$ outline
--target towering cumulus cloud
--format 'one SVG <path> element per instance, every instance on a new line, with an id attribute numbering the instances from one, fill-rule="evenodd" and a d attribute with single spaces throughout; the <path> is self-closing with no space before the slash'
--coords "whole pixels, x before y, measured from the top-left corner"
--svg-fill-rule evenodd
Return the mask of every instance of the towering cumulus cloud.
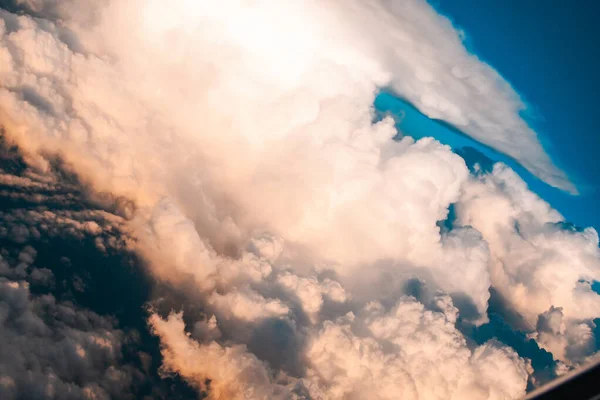
<path id="1" fill-rule="evenodd" d="M 511 326 L 525 332 L 567 368 L 585 362 L 595 353 L 594 319 L 600 317 L 600 297 L 591 288 L 600 275 L 597 232 L 567 228 L 559 214 L 528 190 L 515 173 L 498 163 L 491 173 L 470 174 L 462 158 L 430 137 L 418 141 L 398 133 L 391 118 L 377 120 L 372 103 L 379 89 L 391 88 L 431 117 L 442 119 L 511 156 L 548 183 L 567 190 L 575 190 L 563 173 L 554 167 L 532 131 L 519 115 L 524 106 L 515 91 L 492 69 L 464 50 L 459 33 L 424 1 L 274 1 L 113 0 L 91 1 L 17 0 L 0 13 L 0 121 L 9 140 L 19 146 L 30 166 L 42 175 L 57 156 L 82 183 L 92 198 L 120 198 L 134 205 L 123 212 L 131 245 L 147 261 L 149 274 L 167 284 L 202 312 L 186 314 L 175 308 L 170 314 L 149 306 L 148 328 L 161 340 L 164 373 L 178 373 L 194 388 L 213 399 L 506 399 L 522 397 L 533 370 L 531 361 L 497 339 L 479 343 L 464 335 L 468 327 L 487 323 L 490 288 L 500 297 Z"/>

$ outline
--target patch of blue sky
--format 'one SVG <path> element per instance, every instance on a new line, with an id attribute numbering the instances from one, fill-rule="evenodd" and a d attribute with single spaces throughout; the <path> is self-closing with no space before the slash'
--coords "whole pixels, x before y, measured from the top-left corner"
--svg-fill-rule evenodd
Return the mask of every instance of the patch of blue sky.
<path id="1" fill-rule="evenodd" d="M 377 111 L 381 116 L 388 115 L 392 117 L 396 122 L 396 126 L 402 135 L 410 136 L 418 140 L 424 137 L 432 137 L 456 150 L 463 148 L 472 148 L 489 158 L 496 161 L 500 161 L 510 166 L 514 169 L 521 175 L 530 175 L 530 179 L 536 179 L 513 159 L 494 149 L 473 139 L 459 130 L 442 121 L 431 119 L 423 114 L 408 102 L 387 91 L 381 91 L 376 98 L 374 104 Z"/>

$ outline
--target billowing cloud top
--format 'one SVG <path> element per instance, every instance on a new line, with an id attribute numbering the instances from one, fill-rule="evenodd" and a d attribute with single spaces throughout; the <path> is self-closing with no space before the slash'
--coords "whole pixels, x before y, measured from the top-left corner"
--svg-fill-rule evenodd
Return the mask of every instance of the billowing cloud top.
<path id="1" fill-rule="evenodd" d="M 593 319 L 600 316 L 600 297 L 590 287 L 600 276 L 597 232 L 564 228 L 561 216 L 526 188 L 518 176 L 500 163 L 491 172 L 472 175 L 461 157 L 431 138 L 416 140 L 398 134 L 390 117 L 376 122 L 372 103 L 379 89 L 391 88 L 431 117 L 442 119 L 514 158 L 546 182 L 567 190 L 575 190 L 561 171 L 553 166 L 534 133 L 519 115 L 524 105 L 514 91 L 495 71 L 464 50 L 459 33 L 424 1 L 173 1 L 145 0 L 92 2 L 25 0 L 15 2 L 13 12 L 0 10 L 0 120 L 9 139 L 21 148 L 30 166 L 43 175 L 51 158 L 58 156 L 94 197 L 121 198 L 134 205 L 123 212 L 135 249 L 148 261 L 150 274 L 178 289 L 187 300 L 202 307 L 202 316 L 151 313 L 148 323 L 163 345 L 164 371 L 178 373 L 194 387 L 216 399 L 294 398 L 317 399 L 397 398 L 418 399 L 502 399 L 522 396 L 533 371 L 530 362 L 506 345 L 494 340 L 477 344 L 464 337 L 465 326 L 485 324 L 491 287 L 497 293 L 514 328 L 523 330 L 567 366 L 585 362 L 594 352 Z"/>

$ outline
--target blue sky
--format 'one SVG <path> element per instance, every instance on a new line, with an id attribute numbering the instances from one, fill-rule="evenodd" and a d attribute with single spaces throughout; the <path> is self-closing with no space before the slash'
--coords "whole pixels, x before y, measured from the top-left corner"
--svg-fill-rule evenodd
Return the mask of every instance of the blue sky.
<path id="1" fill-rule="evenodd" d="M 509 163 L 525 178 L 531 188 L 548 201 L 570 221 L 580 226 L 593 226 L 600 231 L 600 212 L 596 201 L 600 192 L 600 165 L 598 161 L 600 142 L 596 113 L 600 108 L 600 78 L 597 73 L 600 69 L 600 30 L 595 17 L 600 10 L 600 2 L 589 0 L 568 1 L 564 0 L 430 0 L 431 4 L 441 13 L 450 18 L 457 27 L 466 33 L 466 42 L 468 49 L 493 67 L 509 81 L 529 106 L 526 118 L 538 133 L 547 151 L 558 166 L 565 170 L 581 192 L 580 196 L 573 196 L 544 184 L 502 156 L 430 120 L 384 93 L 376 103 L 379 108 L 388 111 L 404 110 L 403 129 L 408 133 L 425 130 L 440 140 L 455 147 L 470 146 L 477 148 L 491 158 Z"/>

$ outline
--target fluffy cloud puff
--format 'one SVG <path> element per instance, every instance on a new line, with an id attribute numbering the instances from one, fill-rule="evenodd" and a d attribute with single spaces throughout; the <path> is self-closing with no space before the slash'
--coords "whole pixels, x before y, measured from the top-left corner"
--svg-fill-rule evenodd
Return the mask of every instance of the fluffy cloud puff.
<path id="1" fill-rule="evenodd" d="M 41 173 L 49 170 L 49 157 L 58 156 L 90 191 L 127 199 L 135 205 L 125 220 L 113 221 L 127 226 L 154 276 L 171 284 L 203 308 L 207 318 L 195 322 L 194 339 L 187 335 L 181 315 L 149 318 L 153 330 L 162 340 L 166 371 L 174 371 L 214 398 L 308 397 L 325 398 L 389 397 L 399 389 L 409 398 L 516 398 L 524 393 L 529 367 L 515 352 L 494 342 L 472 348 L 457 329 L 457 306 L 474 309 L 470 316 L 462 308 L 461 317 L 475 323 L 484 322 L 491 284 L 526 321 L 523 328 L 535 332 L 537 318 L 555 305 L 568 320 L 589 320 L 595 316 L 597 297 L 588 289 L 596 275 L 597 254 L 592 249 L 595 231 L 570 232 L 547 225 L 561 218 L 500 167 L 490 177 L 472 178 L 461 158 L 433 139 L 393 138 L 397 133 L 390 118 L 374 122 L 373 99 L 380 88 L 390 86 L 430 116 L 447 120 L 478 139 L 518 159 L 526 168 L 555 186 L 575 190 L 564 175 L 553 166 L 534 134 L 518 114 L 524 106 L 513 90 L 497 73 L 464 50 L 457 32 L 425 2 L 307 2 L 245 1 L 207 2 L 142 0 L 83 3 L 30 0 L 17 2 L 37 17 L 0 11 L 0 118 L 10 139 L 26 152 L 30 166 Z M 408 282 L 427 281 L 427 291 L 417 300 L 404 296 Z M 437 226 L 456 202 L 457 225 L 447 233 Z M 552 267 L 569 256 L 576 258 L 574 272 Z M 539 340 L 551 347 L 544 325 L 540 323 Z M 506 251 L 507 243 L 519 249 L 520 258 Z M 427 364 L 435 374 L 431 376 L 418 369 Z M 105 229 L 97 223 L 89 228 L 99 234 Z M 197 358 L 213 360 L 212 368 Z"/>
<path id="2" fill-rule="evenodd" d="M 203 391 L 207 391 L 211 399 L 294 399 L 306 398 L 292 395 L 294 386 L 285 382 L 280 383 L 275 382 L 267 366 L 242 345 L 222 346 L 213 341 L 207 344 L 199 344 L 184 333 L 184 325 L 181 315 L 173 314 L 166 321 L 153 314 L 149 320 L 153 330 L 161 338 L 163 345 L 164 370 L 179 373 L 194 386 Z M 201 360 L 204 362 L 196 362 L 192 360 Z"/>
<path id="3" fill-rule="evenodd" d="M 559 358 L 576 360 L 593 351 L 593 320 L 600 317 L 600 296 L 591 287 L 593 282 L 600 280 L 600 251 L 598 245 L 598 233 L 592 228 L 580 229 L 566 224 L 562 217 L 545 202 L 527 189 L 525 184 L 512 170 L 498 163 L 491 173 L 474 179 L 465 186 L 463 196 L 456 206 L 458 223 L 472 226 L 481 232 L 491 249 L 491 273 L 492 283 L 512 310 L 516 311 L 522 318 L 521 328 L 530 331 L 540 330 L 538 338 L 541 344 Z M 564 338 L 565 334 L 572 339 Z"/>
<path id="4" fill-rule="evenodd" d="M 447 296 L 434 299 L 434 305 L 440 310 L 436 311 L 426 310 L 424 305 L 411 298 L 402 298 L 391 310 L 385 310 L 380 303 L 369 303 L 362 312 L 363 316 L 356 319 L 352 314 L 336 323 L 327 322 L 320 333 L 311 344 L 307 353 L 312 368 L 308 375 L 314 375 L 318 382 L 328 388 L 329 397 L 338 398 L 365 398 L 390 399 L 399 398 L 451 399 L 474 398 L 514 398 L 523 392 L 528 372 L 528 366 L 513 350 L 492 342 L 487 343 L 471 351 L 466 346 L 465 340 L 454 326 L 457 310 Z M 358 335 L 354 332 L 361 326 L 367 330 Z"/>
<path id="5" fill-rule="evenodd" d="M 305 355 L 308 370 L 304 379 L 294 379 L 284 375 L 276 375 L 243 346 L 223 347 L 215 342 L 200 344 L 186 335 L 181 315 L 170 315 L 166 321 L 153 314 L 149 322 L 162 340 L 166 368 L 180 373 L 200 388 L 207 388 L 206 379 L 215 382 L 210 399 L 230 398 L 234 399 L 303 398 L 321 399 L 334 398 L 414 399 L 515 398 L 523 393 L 531 367 L 512 350 L 495 342 L 489 342 L 471 351 L 467 348 L 465 340 L 454 326 L 458 311 L 447 296 L 435 298 L 436 311 L 428 310 L 413 298 L 403 298 L 391 309 L 386 311 L 380 303 L 369 303 L 357 318 L 352 312 L 334 322 L 328 320 L 308 343 Z M 191 362 L 195 359 L 203 359 L 203 363 Z"/>

